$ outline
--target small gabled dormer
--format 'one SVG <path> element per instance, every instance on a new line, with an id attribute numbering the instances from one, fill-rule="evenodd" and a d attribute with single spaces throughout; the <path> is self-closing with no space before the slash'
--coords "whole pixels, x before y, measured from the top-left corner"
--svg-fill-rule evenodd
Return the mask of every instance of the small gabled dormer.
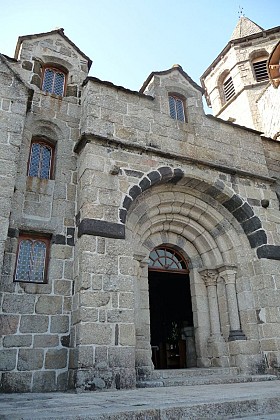
<path id="1" fill-rule="evenodd" d="M 36 86 L 45 93 L 54 95 L 60 97 L 67 96 L 78 97 L 79 87 L 88 74 L 92 62 L 64 33 L 64 29 L 57 29 L 50 32 L 23 36 L 19 37 L 15 52 L 15 59 L 19 61 L 21 65 L 21 74 L 24 79 L 31 84 Z"/>
<path id="2" fill-rule="evenodd" d="M 171 68 L 164 71 L 152 72 L 144 83 L 140 90 L 140 93 L 148 94 L 154 97 L 161 113 L 168 115 L 171 118 L 181 123 L 188 123 L 191 119 L 192 112 L 203 112 L 202 97 L 203 89 L 192 80 L 184 71 L 180 65 L 176 64 Z"/>

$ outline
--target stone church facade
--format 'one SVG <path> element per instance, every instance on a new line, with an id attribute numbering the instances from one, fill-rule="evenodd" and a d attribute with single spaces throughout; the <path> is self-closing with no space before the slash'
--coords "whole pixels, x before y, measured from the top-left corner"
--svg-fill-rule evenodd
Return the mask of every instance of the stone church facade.
<path id="1" fill-rule="evenodd" d="M 0 153 L 0 202 L 1 320 L 0 363 L 2 392 L 32 392 L 65 390 L 71 388 L 86 390 L 135 387 L 137 381 L 149 378 L 154 370 L 178 368 L 235 367 L 245 373 L 274 372 L 280 367 L 280 219 L 278 194 L 280 149 L 278 140 L 279 120 L 272 100 L 266 99 L 265 114 L 273 118 L 274 133 L 267 134 L 258 112 L 258 128 L 239 120 L 237 114 L 225 111 L 244 95 L 237 92 L 222 104 L 224 115 L 213 104 L 217 97 L 216 80 L 232 72 L 237 77 L 238 65 L 225 69 L 218 59 L 212 72 L 201 77 L 207 96 L 219 118 L 204 114 L 202 100 L 203 90 L 177 65 L 166 71 L 152 72 L 138 93 L 87 75 L 92 62 L 60 29 L 45 33 L 19 37 L 14 59 L 0 54 L 1 116 Z M 268 63 L 277 56 L 280 28 L 249 35 L 247 29 L 238 39 L 243 49 L 245 41 L 258 49 L 259 42 Z M 278 76 L 257 83 L 257 88 L 279 98 L 279 88 L 272 83 Z M 252 97 L 245 112 L 257 112 Z M 229 44 L 228 54 L 237 48 L 235 41 Z M 172 352 L 178 346 L 176 358 Z"/>

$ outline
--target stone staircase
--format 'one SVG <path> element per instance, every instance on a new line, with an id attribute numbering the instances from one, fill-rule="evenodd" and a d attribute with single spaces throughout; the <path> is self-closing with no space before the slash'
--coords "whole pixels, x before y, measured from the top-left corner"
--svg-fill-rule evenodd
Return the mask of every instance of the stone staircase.
<path id="1" fill-rule="evenodd" d="M 140 388 L 166 387 L 179 386 L 185 386 L 217 384 L 242 383 L 249 382 L 255 382 L 276 380 L 279 379 L 276 375 L 266 374 L 256 375 L 240 374 L 239 369 L 234 367 L 222 368 L 216 367 L 218 368 L 197 368 L 179 369 L 159 370 L 155 370 L 149 378 L 142 379 L 137 382 L 137 387 Z"/>

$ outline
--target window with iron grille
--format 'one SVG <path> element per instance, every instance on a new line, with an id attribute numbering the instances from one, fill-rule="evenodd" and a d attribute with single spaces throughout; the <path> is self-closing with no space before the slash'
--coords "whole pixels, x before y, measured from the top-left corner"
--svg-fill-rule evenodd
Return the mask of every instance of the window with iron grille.
<path id="1" fill-rule="evenodd" d="M 173 119 L 178 120 L 183 122 L 187 122 L 186 121 L 184 106 L 184 101 L 181 99 L 175 96 L 169 95 L 169 105 L 170 115 Z"/>
<path id="2" fill-rule="evenodd" d="M 44 283 L 46 282 L 47 267 L 50 241 L 49 238 L 35 236 L 29 235 L 20 235 L 19 239 L 15 273 L 14 280 L 23 282 Z"/>
<path id="3" fill-rule="evenodd" d="M 45 142 L 41 141 L 33 141 L 31 144 L 30 154 L 28 167 L 28 171 L 27 176 L 37 177 L 43 179 L 50 179 L 52 174 L 53 152 L 54 152 L 53 147 L 49 144 Z"/>
<path id="4" fill-rule="evenodd" d="M 269 79 L 266 64 L 267 64 L 267 60 L 266 59 L 264 60 L 253 62 L 253 66 L 254 70 L 255 78 L 257 82 L 264 81 L 268 80 Z"/>
<path id="5" fill-rule="evenodd" d="M 43 91 L 61 96 L 63 96 L 64 93 L 65 81 L 66 76 L 64 72 L 58 69 L 50 67 L 46 67 L 44 70 L 42 88 Z"/>
<path id="6" fill-rule="evenodd" d="M 232 78 L 230 77 L 229 77 L 224 81 L 223 86 L 225 100 L 226 102 L 230 100 L 235 94 L 235 90 Z"/>

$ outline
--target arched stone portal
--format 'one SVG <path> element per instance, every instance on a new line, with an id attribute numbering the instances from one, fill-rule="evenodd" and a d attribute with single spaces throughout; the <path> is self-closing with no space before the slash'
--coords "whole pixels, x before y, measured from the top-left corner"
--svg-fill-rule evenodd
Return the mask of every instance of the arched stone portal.
<path id="1" fill-rule="evenodd" d="M 222 366 L 236 366 L 236 358 L 231 355 L 230 342 L 235 341 L 235 350 L 239 344 L 243 347 L 242 354 L 246 358 L 246 350 L 244 351 L 245 336 L 239 310 L 238 295 L 235 282 L 242 279 L 243 270 L 247 270 L 248 255 L 253 252 L 243 230 L 237 221 L 220 203 L 204 193 L 195 189 L 188 179 L 184 185 L 167 184 L 155 186 L 140 195 L 133 203 L 128 213 L 127 226 L 127 235 L 134 253 L 134 257 L 139 263 L 138 279 L 135 288 L 136 361 L 138 377 L 148 375 L 153 368 L 150 334 L 148 267 L 150 252 L 163 244 L 179 250 L 189 260 L 190 276 L 190 284 L 197 363 L 197 367 Z"/>

